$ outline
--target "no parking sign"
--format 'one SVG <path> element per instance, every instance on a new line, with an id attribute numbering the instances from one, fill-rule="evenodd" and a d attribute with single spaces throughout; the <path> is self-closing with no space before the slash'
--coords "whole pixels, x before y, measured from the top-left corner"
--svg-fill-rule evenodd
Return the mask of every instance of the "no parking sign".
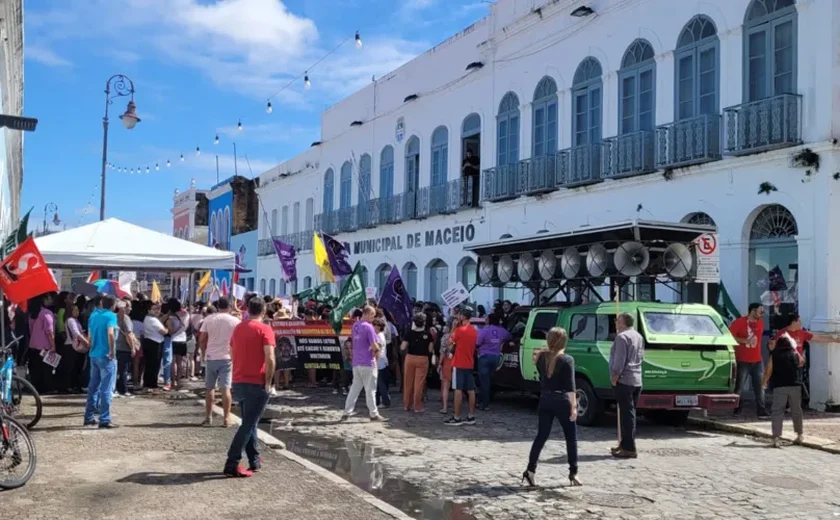
<path id="1" fill-rule="evenodd" d="M 708 233 L 700 236 L 694 241 L 697 259 L 697 267 L 696 271 L 695 282 L 700 283 L 720 283 L 720 259 L 718 239 L 717 233 Z"/>

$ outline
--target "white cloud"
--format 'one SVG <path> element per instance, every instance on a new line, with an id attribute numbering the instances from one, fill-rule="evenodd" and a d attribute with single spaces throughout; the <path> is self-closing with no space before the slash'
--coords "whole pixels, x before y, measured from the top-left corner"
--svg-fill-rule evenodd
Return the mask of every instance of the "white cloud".
<path id="1" fill-rule="evenodd" d="M 24 54 L 26 60 L 30 60 L 50 67 L 72 67 L 72 62 L 60 56 L 49 48 L 39 46 L 27 45 Z"/>

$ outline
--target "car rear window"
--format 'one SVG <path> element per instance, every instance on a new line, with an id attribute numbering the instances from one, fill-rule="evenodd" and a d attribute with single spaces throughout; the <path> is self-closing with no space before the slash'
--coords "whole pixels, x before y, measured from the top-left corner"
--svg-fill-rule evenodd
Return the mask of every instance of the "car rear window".
<path id="1" fill-rule="evenodd" d="M 642 315 L 645 322 L 646 331 L 651 334 L 672 335 L 680 335 L 711 336 L 718 337 L 724 334 L 711 316 L 699 314 L 680 314 L 657 312 L 643 312 Z"/>
<path id="2" fill-rule="evenodd" d="M 547 335 L 547 332 L 556 325 L 558 313 L 557 311 L 537 311 L 532 326 L 530 334 L 530 339 L 545 340 Z"/>

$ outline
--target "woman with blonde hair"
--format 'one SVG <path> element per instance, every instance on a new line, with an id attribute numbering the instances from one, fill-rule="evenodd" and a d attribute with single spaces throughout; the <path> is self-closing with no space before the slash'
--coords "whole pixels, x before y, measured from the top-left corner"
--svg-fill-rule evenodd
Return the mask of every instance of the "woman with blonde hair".
<path id="1" fill-rule="evenodd" d="M 562 426 L 566 442 L 567 456 L 570 469 L 569 478 L 571 486 L 580 486 L 581 482 L 577 479 L 578 461 L 577 431 L 576 427 L 577 411 L 574 359 L 564 352 L 569 338 L 564 328 L 554 327 L 547 334 L 547 348 L 536 350 L 533 354 L 533 359 L 540 376 L 541 391 L 538 409 L 538 433 L 532 445 L 527 469 L 522 476 L 523 481 L 527 480 L 530 487 L 535 486 L 535 472 L 540 454 L 550 435 L 553 422 L 556 418 Z"/>

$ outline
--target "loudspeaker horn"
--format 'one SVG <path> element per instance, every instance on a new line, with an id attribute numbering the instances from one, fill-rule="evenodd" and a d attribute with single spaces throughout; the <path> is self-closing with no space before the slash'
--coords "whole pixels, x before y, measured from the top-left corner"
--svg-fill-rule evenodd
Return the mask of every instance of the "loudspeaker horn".
<path id="1" fill-rule="evenodd" d="M 616 250 L 613 256 L 613 260 L 615 267 L 619 274 L 630 277 L 643 275 L 650 263 L 650 252 L 645 246 L 638 242 L 632 241 L 622 243 Z"/>
<path id="2" fill-rule="evenodd" d="M 511 255 L 503 255 L 498 259 L 497 266 L 497 273 L 500 283 L 506 283 L 512 280 L 514 275 L 514 262 Z"/>
<path id="3" fill-rule="evenodd" d="M 527 252 L 520 254 L 517 263 L 517 271 L 520 282 L 529 282 L 534 276 L 536 268 L 536 264 L 533 255 Z"/>
<path id="4" fill-rule="evenodd" d="M 590 276 L 595 278 L 604 276 L 610 268 L 610 260 L 608 251 L 602 244 L 595 244 L 590 246 L 586 256 L 586 265 L 587 271 Z"/>
<path id="5" fill-rule="evenodd" d="M 561 257 L 561 271 L 565 279 L 572 279 L 578 276 L 582 262 L 581 256 L 577 249 L 572 247 L 565 248 Z"/>
<path id="6" fill-rule="evenodd" d="M 537 264 L 539 275 L 543 280 L 551 280 L 555 278 L 557 264 L 557 260 L 556 256 L 552 250 L 544 250 L 538 259 Z"/>
<path id="7" fill-rule="evenodd" d="M 677 280 L 684 279 L 690 274 L 694 264 L 694 259 L 690 250 L 687 246 L 681 243 L 672 243 L 664 250 L 662 258 L 664 272 L 672 279 Z"/>
<path id="8" fill-rule="evenodd" d="M 479 283 L 483 284 L 487 284 L 492 281 L 495 273 L 495 266 L 492 257 L 486 256 L 480 258 L 479 263 L 478 271 Z"/>

